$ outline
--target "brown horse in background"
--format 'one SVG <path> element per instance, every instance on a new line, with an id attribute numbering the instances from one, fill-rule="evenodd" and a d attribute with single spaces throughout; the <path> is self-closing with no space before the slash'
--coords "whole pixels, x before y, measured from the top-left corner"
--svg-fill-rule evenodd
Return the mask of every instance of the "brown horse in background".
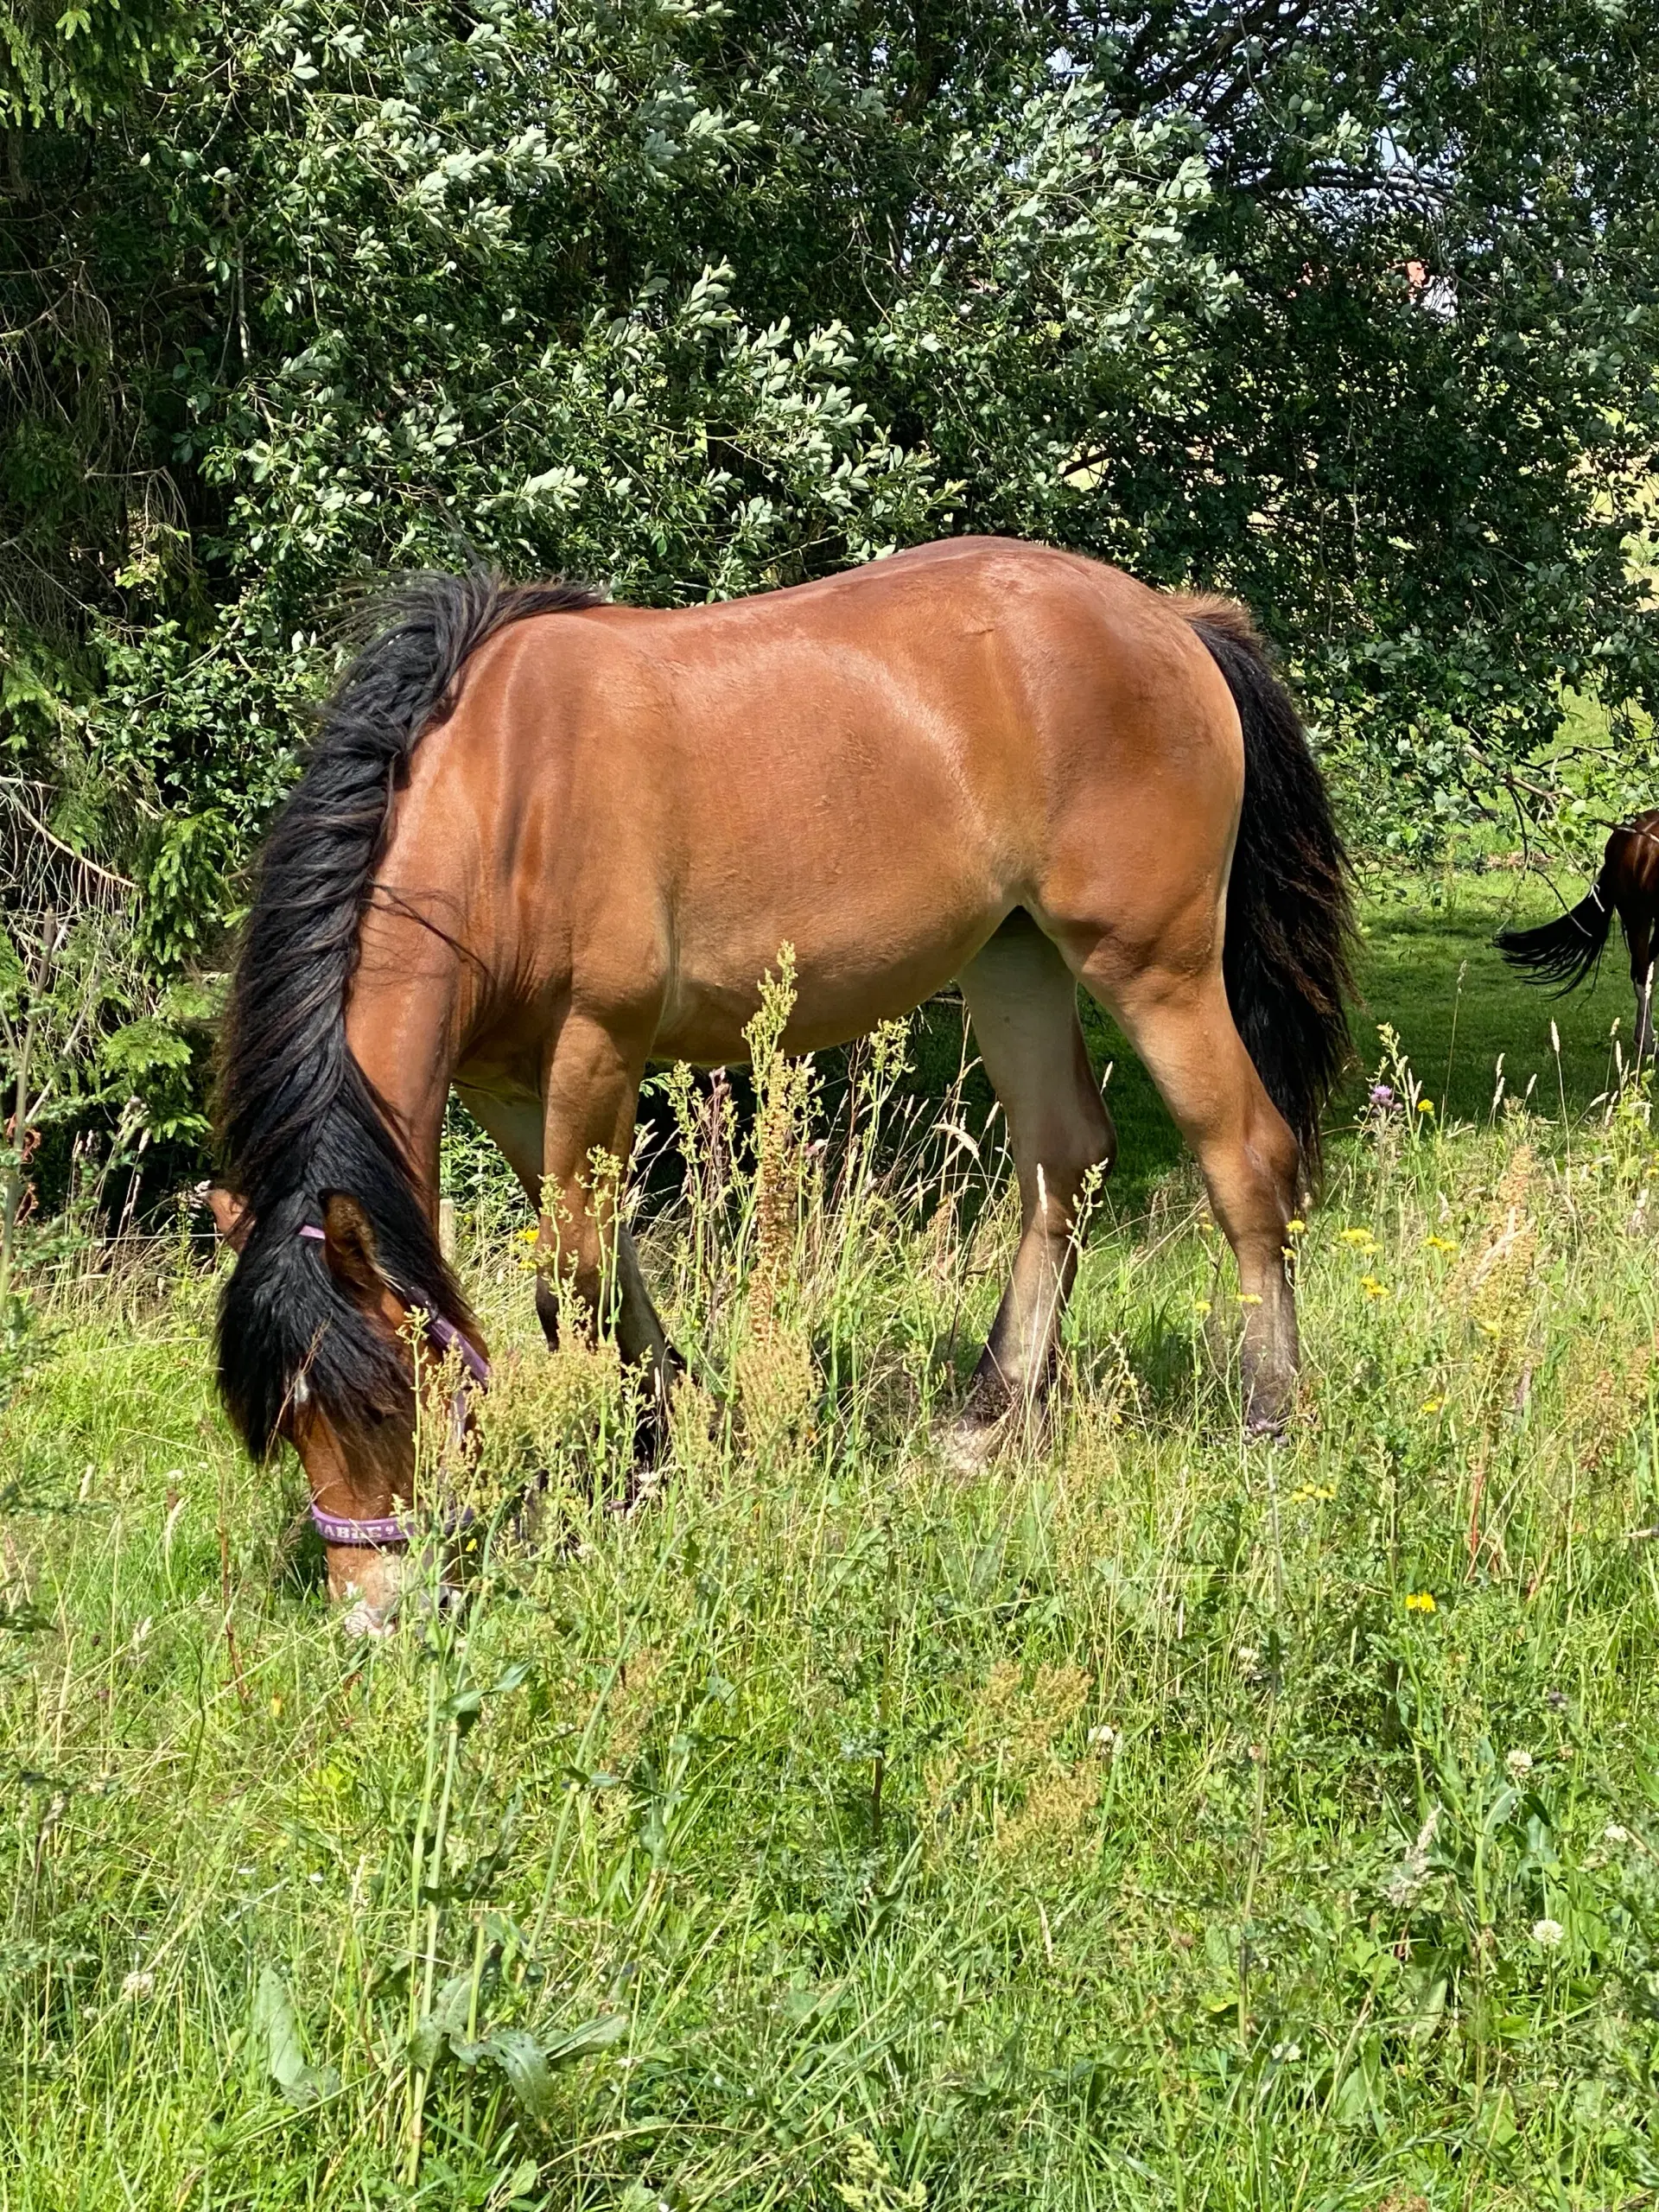
<path id="1" fill-rule="evenodd" d="M 417 579 L 340 684 L 311 762 L 268 842 L 236 974 L 223 1056 L 221 1154 L 245 1241 L 222 1299 L 219 1374 L 231 1414 L 256 1454 L 286 1436 L 305 1464 L 337 1593 L 353 1586 L 382 1611 L 395 1592 L 420 1381 L 398 1326 L 413 1304 L 484 1374 L 477 1326 L 435 1238 L 440 1128 L 452 1085 L 498 1143 L 541 1215 L 542 1257 L 665 1392 L 676 1362 L 594 1156 L 630 1157 L 640 1082 L 651 1061 L 741 1062 L 762 974 L 792 944 L 798 989 L 784 1048 L 799 1053 L 848 1041 L 959 978 L 985 1068 L 1007 1114 L 1023 1224 L 1013 1270 L 953 1444 L 976 1455 L 1007 1414 L 1045 1389 L 1077 1257 L 1077 1203 L 1090 1170 L 1109 1166 L 1116 1141 L 1078 1026 L 1078 984 L 1116 1016 L 1194 1151 L 1239 1268 L 1247 1420 L 1272 1427 L 1287 1414 L 1298 1363 L 1286 1232 L 1344 1042 L 1351 912 L 1345 861 L 1300 721 L 1241 608 L 1160 594 L 1081 556 L 1008 541 L 960 538 L 755 599 L 668 612 L 617 606 L 565 584 L 512 588 L 480 575 Z M 544 1280 L 537 1298 L 550 1336 L 557 1307 Z"/>
<path id="2" fill-rule="evenodd" d="M 1502 931 L 1494 942 L 1509 963 L 1531 971 L 1539 982 L 1556 981 L 1562 994 L 1573 989 L 1599 963 L 1616 912 L 1623 926 L 1636 999 L 1633 1060 L 1637 1065 L 1653 1052 L 1651 996 L 1656 933 L 1659 929 L 1659 810 L 1637 815 L 1630 823 L 1615 829 L 1607 841 L 1601 868 L 1589 893 L 1574 906 L 1549 923 L 1528 930 Z"/>

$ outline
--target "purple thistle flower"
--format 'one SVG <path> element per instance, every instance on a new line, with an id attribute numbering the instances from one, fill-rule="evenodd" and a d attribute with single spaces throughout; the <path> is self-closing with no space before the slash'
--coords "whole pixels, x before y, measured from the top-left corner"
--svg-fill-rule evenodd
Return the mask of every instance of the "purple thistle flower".
<path id="1" fill-rule="evenodd" d="M 1375 1105 L 1385 1108 L 1393 1105 L 1395 1102 L 1394 1091 L 1389 1085 L 1379 1084 L 1372 1088 L 1370 1095 L 1371 1103 Z"/>

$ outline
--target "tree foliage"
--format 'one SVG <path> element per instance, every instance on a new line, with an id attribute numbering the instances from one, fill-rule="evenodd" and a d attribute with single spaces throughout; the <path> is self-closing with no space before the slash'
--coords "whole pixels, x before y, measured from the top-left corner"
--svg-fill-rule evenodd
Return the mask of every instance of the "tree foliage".
<path id="1" fill-rule="evenodd" d="M 161 971 L 200 961 L 237 899 L 241 862 L 293 772 L 344 596 L 384 569 L 483 552 L 519 572 L 565 570 L 658 603 L 760 589 L 948 531 L 1009 531 L 1065 542 L 1160 581 L 1238 591 L 1287 654 L 1370 831 L 1408 842 L 1510 780 L 1523 799 L 1548 788 L 1562 687 L 1648 707 L 1658 673 L 1633 539 L 1651 463 L 1658 226 L 1653 0 L 1343 1 L 990 0 L 211 0 L 192 11 L 89 0 L 52 22 L 12 6 L 0 91 L 7 129 L 0 303 L 0 734 L 14 768 L 57 793 L 54 831 L 135 876 L 134 945 Z"/>

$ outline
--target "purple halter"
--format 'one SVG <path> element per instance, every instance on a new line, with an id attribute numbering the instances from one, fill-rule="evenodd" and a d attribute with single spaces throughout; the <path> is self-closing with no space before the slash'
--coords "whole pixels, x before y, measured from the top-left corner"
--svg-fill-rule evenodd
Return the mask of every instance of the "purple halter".
<path id="1" fill-rule="evenodd" d="M 428 1532 L 425 1524 L 410 1516 L 397 1514 L 363 1520 L 325 1512 L 314 1500 L 309 1507 L 312 1522 L 325 1544 L 345 1548 L 379 1548 L 411 1542 Z M 487 1358 L 424 1295 L 397 1293 L 406 1306 L 424 1314 L 429 1335 L 445 1353 L 455 1352 L 467 1375 L 481 1388 L 488 1386 L 492 1370 Z M 474 1517 L 471 1508 L 446 1516 L 442 1525 L 444 1535 L 453 1535 L 469 1527 Z M 464 1377 L 451 1404 L 452 1421 L 458 1430 L 463 1423 L 467 1407 L 467 1384 Z M 302 1239 L 325 1244 L 327 1233 L 320 1227 L 305 1223 L 296 1232 Z"/>
<path id="2" fill-rule="evenodd" d="M 408 1544 L 430 1532 L 416 1520 L 397 1515 L 359 1520 L 327 1514 L 313 1501 L 309 1510 L 312 1522 L 325 1544 L 340 1548 L 379 1548 Z M 465 1530 L 475 1519 L 472 1508 L 465 1508 L 459 1513 L 445 1516 L 440 1531 L 448 1537 Z"/>

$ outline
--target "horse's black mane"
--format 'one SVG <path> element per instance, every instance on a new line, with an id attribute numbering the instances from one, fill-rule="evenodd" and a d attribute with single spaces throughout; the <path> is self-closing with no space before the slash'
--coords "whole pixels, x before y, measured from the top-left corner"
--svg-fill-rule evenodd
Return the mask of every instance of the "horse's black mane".
<path id="1" fill-rule="evenodd" d="M 391 798 L 422 733 L 451 709 L 457 679 L 470 656 L 503 626 L 532 616 L 594 607 L 601 595 L 566 582 L 514 587 L 483 570 L 424 575 L 404 581 L 377 609 L 383 626 L 348 667 L 328 706 L 308 766 L 267 840 L 237 962 L 220 1053 L 219 1146 L 226 1183 L 247 1202 L 254 1225 L 222 1298 L 219 1327 L 219 1382 L 231 1415 L 253 1453 L 268 1452 L 296 1376 L 329 1414 L 349 1421 L 396 1404 L 408 1387 L 398 1357 L 336 1287 L 318 1244 L 296 1232 L 319 1220 L 327 1194 L 349 1192 L 370 1217 L 386 1274 L 401 1288 L 423 1294 L 458 1328 L 473 1329 L 465 1299 L 442 1254 L 398 1137 L 346 1045 L 344 1011 L 359 953 L 359 931 L 385 844 Z"/>

